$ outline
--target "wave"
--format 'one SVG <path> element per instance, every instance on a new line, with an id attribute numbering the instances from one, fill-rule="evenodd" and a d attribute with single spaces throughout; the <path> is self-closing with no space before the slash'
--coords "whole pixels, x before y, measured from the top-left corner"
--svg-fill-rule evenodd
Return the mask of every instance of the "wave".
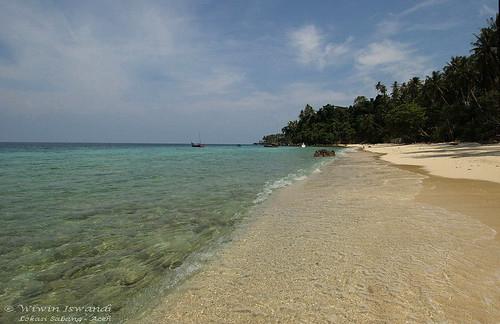
<path id="1" fill-rule="evenodd" d="M 290 185 L 298 181 L 302 181 L 308 178 L 312 174 L 316 174 L 321 172 L 321 168 L 328 163 L 333 161 L 335 159 L 326 159 L 321 161 L 314 164 L 312 168 L 306 170 L 302 169 L 297 170 L 295 173 L 291 173 L 284 177 L 274 181 L 267 181 L 264 186 L 263 190 L 257 194 L 253 202 L 255 204 L 263 203 L 267 198 L 271 195 L 273 191 Z"/>
<path id="2" fill-rule="evenodd" d="M 174 269 L 171 273 L 165 275 L 161 281 L 154 286 L 147 288 L 143 294 L 136 297 L 127 305 L 124 317 L 135 319 L 141 323 L 148 323 L 148 311 L 158 306 L 161 299 L 157 296 L 165 296 L 169 294 L 173 288 L 182 283 L 185 279 L 199 271 L 206 263 L 214 257 L 223 245 L 232 241 L 230 230 L 213 241 L 209 242 L 198 250 L 188 255 L 179 267 Z M 256 194 L 253 204 L 260 204 L 269 198 L 274 191 L 288 186 L 299 181 L 306 180 L 310 175 L 320 173 L 322 168 L 327 164 L 332 162 L 336 159 L 321 159 L 311 165 L 307 168 L 297 170 L 279 179 L 267 181 L 260 192 Z M 244 212 L 238 212 L 234 214 L 233 218 L 235 222 L 242 219 Z M 142 310 L 141 314 L 138 310 Z"/>

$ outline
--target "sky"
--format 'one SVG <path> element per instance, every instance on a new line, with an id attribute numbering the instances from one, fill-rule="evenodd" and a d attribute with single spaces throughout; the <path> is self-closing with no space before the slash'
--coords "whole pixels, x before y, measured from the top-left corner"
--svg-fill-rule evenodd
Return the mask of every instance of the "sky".
<path id="1" fill-rule="evenodd" d="M 296 119 L 300 110 L 308 103 L 317 109 L 326 104 L 350 105 L 357 95 L 375 96 L 375 85 L 379 80 L 389 85 L 394 81 L 402 82 L 414 76 L 424 77 L 433 70 L 441 69 L 453 55 L 468 55 L 474 36 L 498 10 L 497 0 L 400 0 L 396 1 L 348 0 L 305 1 L 275 0 L 92 1 L 30 1 L 0 0 L 0 141 L 83 142 L 180 143 L 197 141 L 199 132 L 204 143 L 253 143 L 265 134 L 278 132 L 289 120 Z"/>

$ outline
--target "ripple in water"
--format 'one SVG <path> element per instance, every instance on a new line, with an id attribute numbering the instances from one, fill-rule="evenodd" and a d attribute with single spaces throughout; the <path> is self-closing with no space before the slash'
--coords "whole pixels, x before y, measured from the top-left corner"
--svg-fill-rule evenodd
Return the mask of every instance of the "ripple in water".
<path id="1" fill-rule="evenodd" d="M 200 149 L 177 145 L 0 144 L 0 253 L 2 260 L 0 267 L 0 305 L 93 305 L 102 307 L 111 304 L 113 321 L 117 321 L 141 310 L 185 276 L 198 268 L 194 260 L 206 258 L 209 253 L 208 248 L 227 234 L 252 205 L 268 198 L 272 191 L 305 178 L 308 173 L 318 170 L 318 161 L 312 158 L 313 148 L 302 149 L 290 148 L 267 149 L 259 147 L 210 146 Z M 17 320 L 19 312 L 8 313 L 2 310 L 0 322 Z"/>

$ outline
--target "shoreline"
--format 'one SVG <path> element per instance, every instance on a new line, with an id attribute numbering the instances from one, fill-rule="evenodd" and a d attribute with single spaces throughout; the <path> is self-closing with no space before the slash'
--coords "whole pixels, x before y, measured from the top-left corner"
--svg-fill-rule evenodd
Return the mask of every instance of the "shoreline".
<path id="1" fill-rule="evenodd" d="M 493 306 L 500 303 L 500 285 L 497 274 L 500 263 L 500 245 L 490 228 L 465 215 L 417 201 L 416 197 L 423 187 L 424 175 L 397 168 L 375 158 L 375 154 L 355 151 L 349 153 L 323 168 L 321 173 L 282 189 L 262 205 L 217 257 L 163 300 L 142 322 L 159 323 L 177 322 L 190 323 L 215 322 L 262 323 L 272 321 L 292 322 L 413 321 L 464 321 L 477 320 L 488 323 L 499 321 L 500 311 Z"/>
<path id="2" fill-rule="evenodd" d="M 176 280 L 163 282 L 155 289 L 148 290 L 145 294 L 153 294 L 158 296 L 162 299 L 168 298 L 169 295 L 184 285 L 194 276 L 195 276 L 208 265 L 218 260 L 220 254 L 231 245 L 233 241 L 237 240 L 245 233 L 247 228 L 255 221 L 255 216 L 272 200 L 272 196 L 278 191 L 301 182 L 310 176 L 319 173 L 323 167 L 333 162 L 332 158 L 324 158 L 318 160 L 307 169 L 299 169 L 284 176 L 267 182 L 257 194 L 252 206 L 244 212 L 245 216 L 239 219 L 232 229 L 215 240 L 189 256 L 186 259 L 180 267 L 175 269 L 175 274 L 171 275 Z M 159 301 L 153 301 L 141 310 L 137 309 L 136 302 L 133 298 L 128 306 L 134 310 L 127 314 L 129 317 L 123 321 L 129 323 L 149 323 L 152 321 L 148 315 L 158 307 Z M 340 149 L 336 151 L 337 156 L 345 154 L 351 149 L 344 147 L 336 147 Z"/>
<path id="3" fill-rule="evenodd" d="M 361 145 L 350 145 L 350 146 L 377 154 L 379 159 L 390 163 L 399 168 L 424 175 L 423 188 L 415 198 L 417 201 L 434 205 L 452 211 L 462 213 L 479 220 L 496 232 L 496 240 L 500 240 L 500 217 L 498 213 L 500 209 L 500 145 L 496 144 L 482 145 L 475 143 L 464 143 L 457 145 L 452 145 L 440 143 L 432 144 L 395 145 L 389 144 Z"/>
<path id="4" fill-rule="evenodd" d="M 415 196 L 415 201 L 429 204 L 449 210 L 449 211 L 458 212 L 479 220 L 480 221 L 491 228 L 496 232 L 495 239 L 500 241 L 500 218 L 499 214 L 500 206 L 500 184 L 495 182 L 481 180 L 461 179 L 450 178 L 433 175 L 420 166 L 400 165 L 395 166 L 408 171 L 415 172 L 426 176 L 423 180 L 423 189 Z"/>

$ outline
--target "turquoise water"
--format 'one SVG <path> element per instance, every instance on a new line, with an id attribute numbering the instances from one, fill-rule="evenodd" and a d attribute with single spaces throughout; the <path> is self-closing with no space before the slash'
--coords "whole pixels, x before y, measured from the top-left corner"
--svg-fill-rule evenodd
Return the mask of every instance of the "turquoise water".
<path id="1" fill-rule="evenodd" d="M 0 303 L 1 307 L 0 322 L 16 321 L 21 314 L 20 305 L 80 306 L 91 305 L 103 307 L 111 304 L 111 322 L 118 322 L 139 312 L 180 278 L 179 269 L 189 269 L 187 263 L 193 260 L 192 256 L 230 232 L 239 219 L 245 216 L 251 206 L 265 200 L 272 190 L 300 179 L 317 168 L 319 160 L 312 158 L 313 148 L 266 148 L 255 146 L 208 146 L 202 149 L 179 145 L 77 144 L 0 144 Z M 84 322 L 89 320 L 88 313 L 76 312 L 74 316 L 84 316 Z M 15 311 L 5 310 L 5 305 L 12 305 Z"/>

